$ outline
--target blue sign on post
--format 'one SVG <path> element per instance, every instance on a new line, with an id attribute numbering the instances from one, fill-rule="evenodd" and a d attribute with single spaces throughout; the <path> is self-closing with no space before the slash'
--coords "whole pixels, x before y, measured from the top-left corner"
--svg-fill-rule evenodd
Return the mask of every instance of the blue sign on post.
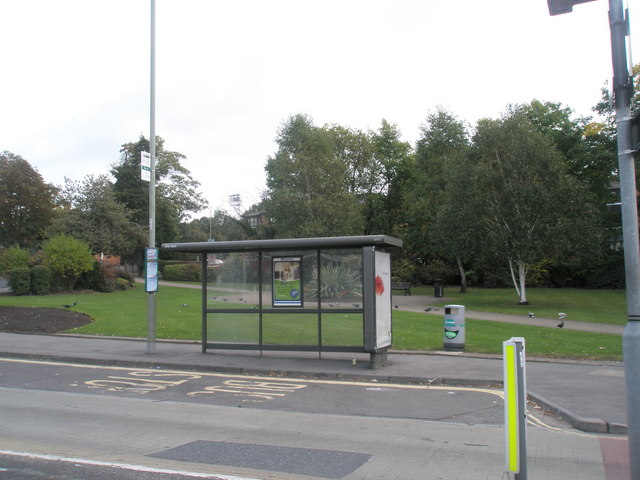
<path id="1" fill-rule="evenodd" d="M 158 292 L 158 248 L 146 248 L 145 253 L 145 292 Z"/>

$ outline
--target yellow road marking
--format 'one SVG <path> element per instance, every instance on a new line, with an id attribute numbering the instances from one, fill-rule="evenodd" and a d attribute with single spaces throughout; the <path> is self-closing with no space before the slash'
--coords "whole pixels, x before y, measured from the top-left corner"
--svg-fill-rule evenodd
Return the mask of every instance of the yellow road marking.
<path id="1" fill-rule="evenodd" d="M 190 375 L 202 377 L 208 377 L 263 381 L 267 379 L 273 380 L 280 379 L 279 382 L 288 383 L 296 383 L 356 386 L 370 387 L 375 385 L 386 388 L 413 390 L 436 390 L 465 392 L 463 391 L 491 394 L 503 399 L 504 395 L 503 390 L 477 387 L 447 386 L 419 384 L 420 385 L 356 381 L 309 379 L 296 378 L 217 373 L 211 372 L 190 372 L 186 370 L 158 369 L 80 364 L 65 362 L 22 359 L 0 358 L 0 362 L 60 366 L 88 369 L 111 370 L 131 372 L 132 375 L 140 375 L 135 372 L 152 373 L 156 376 L 165 375 Z M 527 415 L 528 424 L 563 433 L 581 436 L 596 436 L 598 434 L 564 429 L 548 425 L 529 411 Z M 200 392 L 192 392 L 192 397 L 199 393 L 214 393 L 208 389 L 217 387 L 206 387 Z M 276 394 L 272 391 L 271 395 Z"/>

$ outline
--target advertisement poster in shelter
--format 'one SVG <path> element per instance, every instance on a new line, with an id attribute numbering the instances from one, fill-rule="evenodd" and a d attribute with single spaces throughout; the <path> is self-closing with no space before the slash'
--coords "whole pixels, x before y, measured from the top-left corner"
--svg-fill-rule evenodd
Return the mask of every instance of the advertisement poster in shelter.
<path id="1" fill-rule="evenodd" d="M 273 283 L 272 287 L 273 297 L 273 306 L 300 307 L 303 305 L 302 291 L 302 257 L 273 257 Z"/>
<path id="2" fill-rule="evenodd" d="M 376 299 L 375 303 L 376 321 L 376 349 L 387 347 L 391 345 L 392 339 L 391 327 L 392 323 L 391 294 L 391 262 L 389 253 L 380 251 L 375 251 L 375 271 L 376 275 L 375 280 Z"/>

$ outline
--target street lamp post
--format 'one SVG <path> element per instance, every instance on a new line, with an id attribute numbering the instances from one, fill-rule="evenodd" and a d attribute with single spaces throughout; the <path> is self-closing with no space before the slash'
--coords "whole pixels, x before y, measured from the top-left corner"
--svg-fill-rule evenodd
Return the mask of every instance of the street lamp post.
<path id="1" fill-rule="evenodd" d="M 156 154 L 155 115 L 155 0 L 151 0 L 151 4 L 150 15 L 151 19 L 150 32 L 150 148 L 150 170 L 149 193 L 149 248 L 156 248 L 155 229 L 155 194 L 156 172 L 155 166 Z M 156 353 L 156 292 L 151 290 L 148 294 L 147 343 L 147 353 L 152 354 Z"/>
<path id="2" fill-rule="evenodd" d="M 631 112 L 631 101 L 633 94 L 633 82 L 628 70 L 626 47 L 626 38 L 628 34 L 628 20 L 625 16 L 622 0 L 609 0 L 609 15 L 613 71 L 614 77 L 613 82 L 616 114 L 617 136 L 617 149 L 619 168 L 626 283 L 626 298 L 628 322 L 623 333 L 623 349 L 628 417 L 628 433 L 631 480 L 640 480 L 640 401 L 640 244 L 639 240 L 635 164 L 631 130 L 632 123 Z M 548 0 L 550 15 L 570 12 L 572 5 L 591 0 Z"/>

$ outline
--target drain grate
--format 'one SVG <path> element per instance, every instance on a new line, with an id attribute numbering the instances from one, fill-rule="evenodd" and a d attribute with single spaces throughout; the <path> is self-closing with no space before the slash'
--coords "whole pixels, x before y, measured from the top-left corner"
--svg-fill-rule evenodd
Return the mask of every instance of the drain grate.
<path id="1" fill-rule="evenodd" d="M 212 441 L 196 441 L 167 450 L 149 455 L 151 457 L 184 462 L 201 463 L 257 469 L 307 475 L 335 479 L 340 479 L 356 470 L 368 461 L 371 455 L 359 453 L 327 450 L 311 449 Z"/>

